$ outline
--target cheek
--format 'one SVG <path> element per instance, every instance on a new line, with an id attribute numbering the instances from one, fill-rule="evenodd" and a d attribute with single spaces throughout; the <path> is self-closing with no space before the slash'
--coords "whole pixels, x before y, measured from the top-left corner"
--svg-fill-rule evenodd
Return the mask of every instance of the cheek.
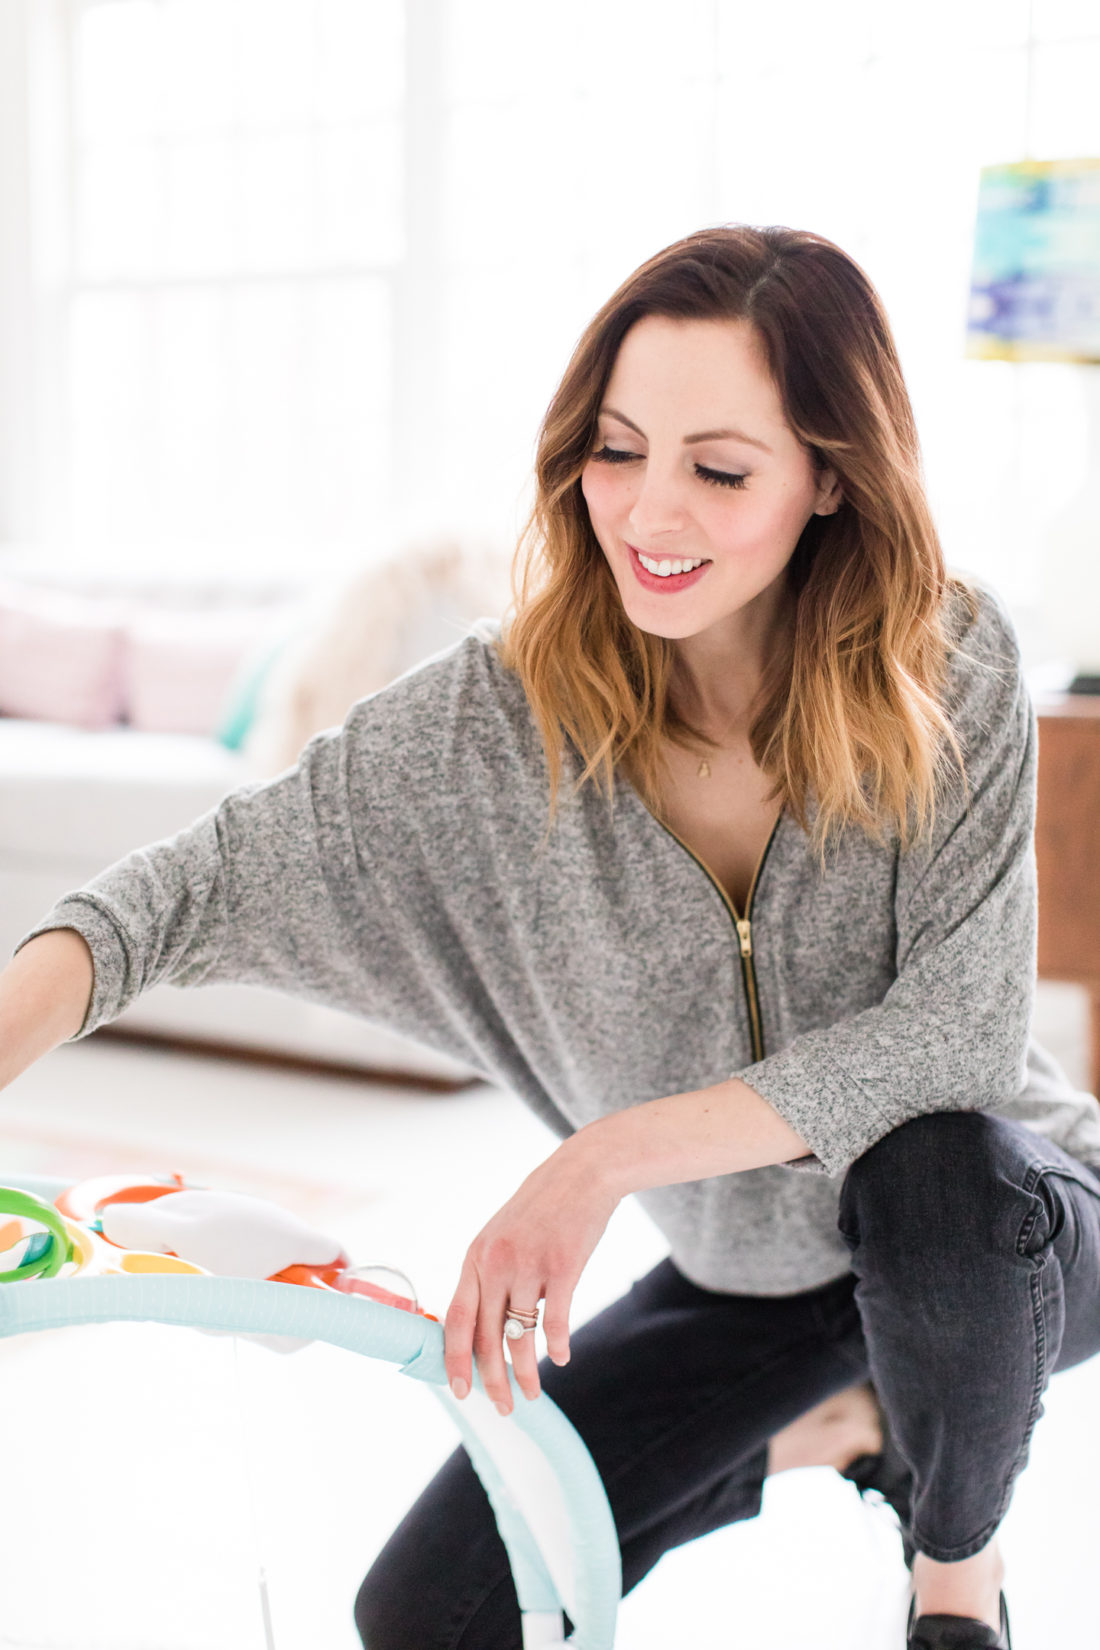
<path id="1" fill-rule="evenodd" d="M 796 502 L 789 499 L 778 501 L 746 490 L 731 490 L 728 496 L 709 501 L 699 520 L 713 545 L 736 557 L 740 563 L 764 566 L 787 558 L 802 529 L 803 519 Z"/>
<path id="2" fill-rule="evenodd" d="M 624 478 L 613 474 L 609 465 L 587 465 L 581 476 L 581 488 L 592 519 L 613 515 L 621 507 L 624 490 Z"/>

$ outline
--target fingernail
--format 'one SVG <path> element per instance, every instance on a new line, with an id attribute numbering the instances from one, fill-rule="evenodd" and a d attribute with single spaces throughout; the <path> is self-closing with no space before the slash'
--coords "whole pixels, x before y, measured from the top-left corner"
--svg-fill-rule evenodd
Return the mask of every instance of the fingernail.
<path id="1" fill-rule="evenodd" d="M 498 1413 L 503 1417 L 507 1417 L 510 1412 L 510 1406 L 502 1401 L 498 1401 L 495 1405 Z"/>
<path id="2" fill-rule="evenodd" d="M 469 1383 L 465 1380 L 459 1377 L 454 1377 L 450 1383 L 453 1396 L 458 1400 L 465 1399 L 469 1392 Z"/>

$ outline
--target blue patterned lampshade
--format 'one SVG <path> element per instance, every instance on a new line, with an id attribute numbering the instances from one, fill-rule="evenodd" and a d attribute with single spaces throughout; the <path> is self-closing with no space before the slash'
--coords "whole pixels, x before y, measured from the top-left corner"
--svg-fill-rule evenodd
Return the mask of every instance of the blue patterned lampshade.
<path id="1" fill-rule="evenodd" d="M 965 353 L 971 358 L 1031 361 L 1100 362 L 1100 158 L 1020 162 L 983 168 L 980 181 Z"/>

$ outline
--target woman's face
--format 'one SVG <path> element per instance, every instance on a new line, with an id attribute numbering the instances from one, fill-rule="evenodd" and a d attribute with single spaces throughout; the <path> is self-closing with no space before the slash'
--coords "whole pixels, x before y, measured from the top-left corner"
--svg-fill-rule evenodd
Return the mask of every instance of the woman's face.
<path id="1" fill-rule="evenodd" d="M 815 475 L 809 454 L 787 425 L 755 331 L 744 321 L 684 321 L 649 315 L 633 325 L 622 341 L 600 411 L 597 441 L 580 478 L 594 533 L 607 559 L 629 618 L 644 632 L 680 640 L 723 625 L 736 635 L 739 615 L 751 603 L 776 601 L 784 571 L 810 515 L 831 513 L 840 501 L 839 483 L 830 469 Z"/>

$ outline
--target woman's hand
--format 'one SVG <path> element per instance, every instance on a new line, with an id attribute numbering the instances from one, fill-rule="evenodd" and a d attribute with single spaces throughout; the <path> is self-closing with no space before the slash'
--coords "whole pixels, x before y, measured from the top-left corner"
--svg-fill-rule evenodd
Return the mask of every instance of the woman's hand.
<path id="1" fill-rule="evenodd" d="M 559 1365 L 569 1361 L 568 1313 L 575 1285 L 620 1198 L 641 1189 L 742 1172 L 807 1156 L 812 1148 L 754 1089 L 735 1077 L 713 1086 L 638 1104 L 593 1121 L 568 1139 L 533 1173 L 476 1238 L 468 1251 L 445 1325 L 446 1371 L 456 1397 L 466 1397 L 471 1381 L 471 1349 L 486 1391 L 504 1414 L 511 1411 L 511 1396 L 502 1346 L 505 1313 L 508 1307 L 530 1313 L 545 1298 L 544 1326 L 550 1358 Z M 511 1343 L 513 1369 L 522 1392 L 531 1399 L 540 1392 L 533 1333 Z"/>
<path id="2" fill-rule="evenodd" d="M 575 1286 L 621 1196 L 607 1184 L 589 1155 L 582 1131 L 566 1141 L 524 1181 L 515 1194 L 486 1225 L 469 1248 L 445 1324 L 445 1362 L 454 1396 L 464 1398 L 470 1389 L 472 1352 L 486 1392 L 503 1414 L 510 1413 L 513 1401 L 502 1346 L 505 1314 L 509 1307 L 533 1312 L 545 1298 L 543 1326 L 551 1359 L 560 1366 L 569 1359 L 569 1310 Z M 509 1343 L 516 1380 L 526 1397 L 533 1400 L 540 1391 L 534 1333 Z"/>

